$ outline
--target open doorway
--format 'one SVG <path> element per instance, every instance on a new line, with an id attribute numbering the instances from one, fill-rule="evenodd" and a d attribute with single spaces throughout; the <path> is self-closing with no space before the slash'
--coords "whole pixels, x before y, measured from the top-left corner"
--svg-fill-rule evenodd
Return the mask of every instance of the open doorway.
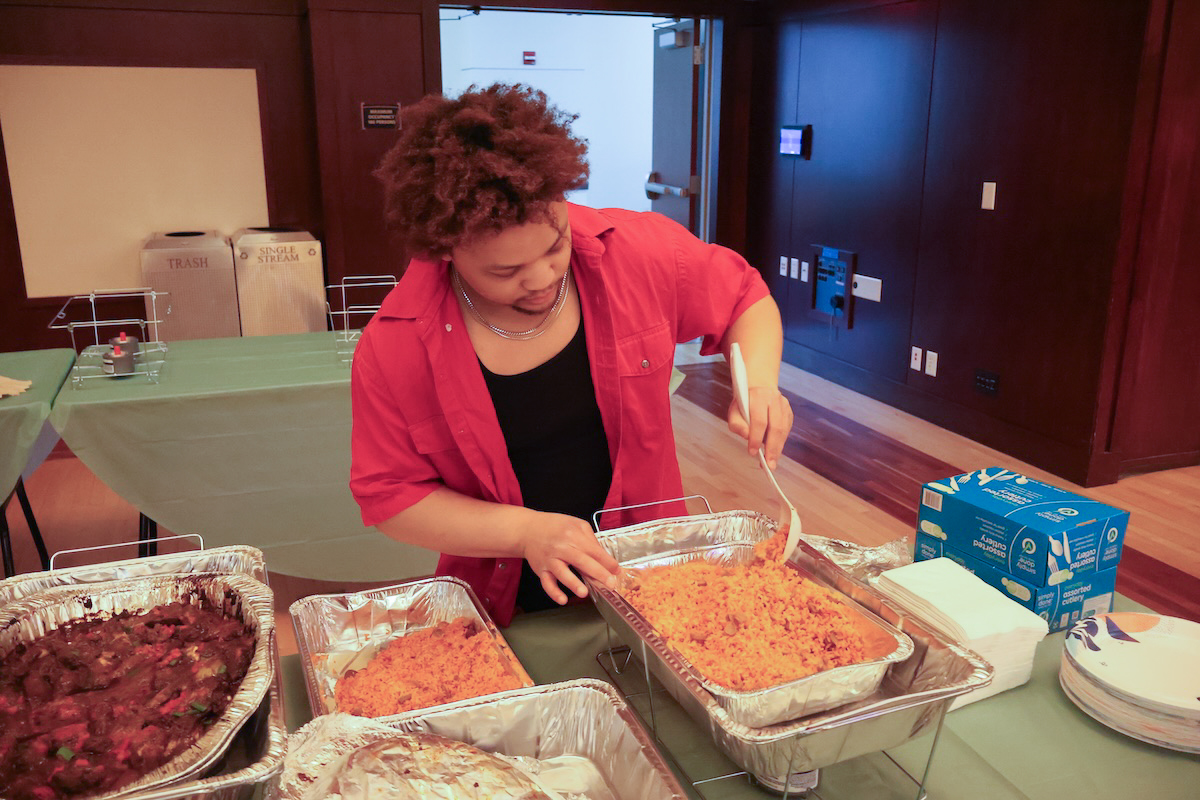
<path id="1" fill-rule="evenodd" d="M 709 239 L 709 201 L 715 182 L 704 179 L 716 142 L 704 134 L 717 126 L 702 122 L 718 111 L 708 99 L 718 94 L 708 88 L 719 71 L 710 67 L 713 51 L 708 21 L 699 21 L 701 34 L 676 45 L 696 54 L 675 71 L 672 96 L 684 93 L 697 101 L 681 112 L 678 102 L 666 102 L 660 55 L 662 32 L 680 21 L 656 16 L 547 11 L 518 11 L 444 5 L 440 10 L 442 89 L 448 95 L 456 95 L 473 84 L 483 86 L 498 82 L 527 84 L 543 91 L 559 109 L 578 116 L 572 129 L 589 143 L 590 178 L 587 187 L 571 194 L 571 201 L 590 206 L 663 211 L 685 223 L 702 238 Z M 690 149 L 693 180 L 686 174 L 676 181 L 689 189 L 681 216 L 664 209 L 662 195 L 652 201 L 647 185 L 661 182 L 662 169 L 654 164 L 654 147 L 667 133 Z M 657 182 L 649 180 L 653 172 L 660 176 Z"/>

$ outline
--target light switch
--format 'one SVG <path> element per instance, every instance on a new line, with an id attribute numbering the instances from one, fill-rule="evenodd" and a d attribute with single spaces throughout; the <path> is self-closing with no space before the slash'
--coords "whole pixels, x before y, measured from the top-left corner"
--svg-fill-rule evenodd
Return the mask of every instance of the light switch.
<path id="1" fill-rule="evenodd" d="M 881 279 L 863 275 L 854 275 L 852 285 L 852 294 L 856 297 L 877 302 L 881 302 L 881 291 L 882 283 Z"/>
<path id="2" fill-rule="evenodd" d="M 800 280 L 804 282 L 808 282 L 809 278 L 809 262 L 805 261 L 802 261 L 800 271 Z"/>
<path id="3" fill-rule="evenodd" d="M 791 278 L 795 280 L 799 279 L 799 258 L 790 258 L 790 272 Z"/>
<path id="4" fill-rule="evenodd" d="M 914 370 L 920 371 L 922 363 L 922 359 L 923 353 L 922 348 L 915 346 L 911 348 L 910 363 L 910 368 Z"/>
<path id="5" fill-rule="evenodd" d="M 997 184 L 989 181 L 983 183 L 981 206 L 982 210 L 994 210 Z"/>
<path id="6" fill-rule="evenodd" d="M 925 368 L 924 370 L 927 375 L 936 377 L 938 365 L 938 354 L 935 352 L 930 350 L 926 352 Z"/>
<path id="7" fill-rule="evenodd" d="M 788 277 L 788 258 L 781 255 L 779 259 L 779 274 L 784 277 Z"/>

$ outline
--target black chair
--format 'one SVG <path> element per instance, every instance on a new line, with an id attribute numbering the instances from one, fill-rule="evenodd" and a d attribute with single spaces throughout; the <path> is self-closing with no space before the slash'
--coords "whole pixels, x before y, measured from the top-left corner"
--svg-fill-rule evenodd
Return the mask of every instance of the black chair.
<path id="1" fill-rule="evenodd" d="M 23 478 L 19 478 L 13 490 L 0 506 L 0 558 L 2 558 L 5 578 L 15 575 L 15 569 L 9 528 L 7 520 L 7 509 L 12 497 L 16 496 L 24 514 L 44 571 L 50 569 L 50 558 L 24 487 Z"/>

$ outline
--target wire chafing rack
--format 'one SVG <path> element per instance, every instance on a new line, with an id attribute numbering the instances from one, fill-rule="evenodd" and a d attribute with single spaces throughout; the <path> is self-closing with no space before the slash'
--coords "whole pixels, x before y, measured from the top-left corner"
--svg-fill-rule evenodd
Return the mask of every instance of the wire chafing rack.
<path id="1" fill-rule="evenodd" d="M 352 361 L 354 351 L 363 328 L 370 319 L 381 307 L 383 297 L 397 285 L 398 279 L 393 275 L 346 276 L 339 283 L 328 285 L 326 306 L 331 328 L 335 334 L 335 346 L 340 361 L 348 366 Z"/>
<path id="2" fill-rule="evenodd" d="M 168 293 L 144 287 L 139 288 L 97 291 L 69 297 L 47 326 L 54 330 L 66 330 L 70 335 L 72 347 L 78 354 L 70 375 L 71 388 L 77 389 L 97 378 L 139 379 L 156 384 L 167 353 L 167 344 L 158 339 L 158 327 L 162 322 L 159 315 L 159 302 L 165 302 Z M 109 339 L 129 330 L 138 331 L 138 348 L 133 358 L 131 371 L 117 375 L 105 370 L 104 357 L 112 352 Z M 121 301 L 142 299 L 146 313 L 144 317 L 119 316 L 113 309 L 122 309 Z"/>
<path id="3" fill-rule="evenodd" d="M 626 613 L 613 590 L 592 583 L 590 593 L 607 625 L 608 646 L 597 653 L 597 662 L 642 719 L 680 775 L 687 778 L 698 798 L 725 797 L 730 781 L 742 781 L 781 797 L 825 799 L 864 796 L 860 782 L 865 775 L 887 788 L 888 795 L 925 800 L 930 769 L 950 703 L 955 697 L 991 682 L 992 668 L 975 654 L 950 641 L 917 618 L 901 612 L 862 579 L 854 577 L 817 548 L 803 541 L 789 560 L 848 599 L 886 620 L 912 638 L 917 652 L 900 664 L 893 664 L 878 692 L 849 705 L 757 730 L 734 720 L 668 651 L 659 636 L 644 631 L 641 623 Z M 592 520 L 601 543 L 625 568 L 668 553 L 699 551 L 756 541 L 774 532 L 775 522 L 750 511 L 713 512 L 706 498 L 696 495 L 677 499 L 702 501 L 707 513 L 669 518 L 601 531 L 597 514 Z M 669 744 L 681 724 L 693 729 L 696 724 L 708 731 L 728 761 L 723 768 L 708 761 L 687 766 L 693 754 L 672 752 Z M 604 510 L 610 512 L 660 504 L 649 503 Z"/>

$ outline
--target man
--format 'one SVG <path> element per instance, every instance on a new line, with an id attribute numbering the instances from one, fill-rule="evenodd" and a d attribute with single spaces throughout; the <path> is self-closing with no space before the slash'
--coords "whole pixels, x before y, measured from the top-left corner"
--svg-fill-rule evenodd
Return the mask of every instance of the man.
<path id="1" fill-rule="evenodd" d="M 400 138 L 375 173 L 384 184 L 388 218 L 413 261 L 364 332 L 353 361 L 352 489 L 366 522 L 394 538 L 441 552 L 438 572 L 468 581 L 498 624 L 507 625 L 517 606 L 528 611 L 568 601 L 563 587 L 582 599 L 588 592 L 580 575 L 612 586 L 620 567 L 596 540 L 588 520 L 596 510 L 676 500 L 683 494 L 670 417 L 669 384 L 675 343 L 703 337 L 702 352 L 714 353 L 740 341 L 751 386 L 749 423 L 731 406 L 729 427 L 775 462 L 793 422 L 791 408 L 776 386 L 783 342 L 779 312 L 759 274 L 729 249 L 703 243 L 679 225 L 655 214 L 590 209 L 565 202 L 565 194 L 587 182 L 586 145 L 570 134 L 571 118 L 551 106 L 543 93 L 525 87 L 500 85 L 469 90 L 455 100 L 433 95 L 402 112 Z M 681 512 L 678 502 L 611 515 L 621 523 Z"/>

